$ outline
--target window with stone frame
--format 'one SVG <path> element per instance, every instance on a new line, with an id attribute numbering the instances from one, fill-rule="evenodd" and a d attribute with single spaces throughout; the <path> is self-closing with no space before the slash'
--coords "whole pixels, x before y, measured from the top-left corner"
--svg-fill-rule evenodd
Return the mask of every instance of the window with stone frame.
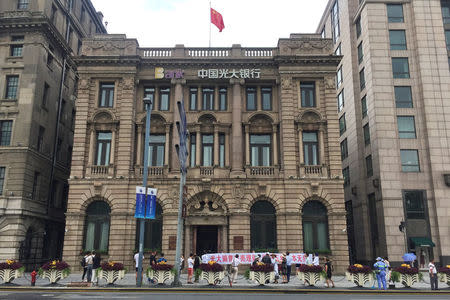
<path id="1" fill-rule="evenodd" d="M 406 214 L 407 219 L 426 219 L 426 195 L 425 197 L 426 191 L 424 190 L 403 190 L 403 198 Z"/>
<path id="2" fill-rule="evenodd" d="M 221 168 L 225 167 L 225 154 L 226 156 L 225 149 L 225 135 L 224 133 L 220 133 L 219 136 L 219 167 L 221 167 Z"/>
<path id="3" fill-rule="evenodd" d="M 93 202 L 87 207 L 84 228 L 83 250 L 88 251 L 107 252 L 109 244 L 110 222 L 110 218 L 111 210 L 109 205 L 104 201 L 97 200 Z"/>
<path id="4" fill-rule="evenodd" d="M 370 130 L 369 123 L 368 123 L 363 126 L 363 133 L 365 146 L 366 146 L 370 145 L 371 141 L 370 136 Z"/>
<path id="5" fill-rule="evenodd" d="M 346 126 L 345 113 L 339 118 L 339 130 L 341 137 L 344 132 L 345 134 L 346 128 Z"/>
<path id="6" fill-rule="evenodd" d="M 257 104 L 256 92 L 256 88 L 254 87 L 247 87 L 246 90 L 246 110 L 249 111 L 255 111 L 257 108 L 256 104 Z"/>
<path id="7" fill-rule="evenodd" d="M 272 110 L 272 88 L 270 87 L 261 87 L 261 104 L 262 110 L 264 110 L 268 111 Z"/>
<path id="8" fill-rule="evenodd" d="M 190 146 L 189 156 L 190 160 L 190 167 L 193 168 L 196 166 L 196 153 L 197 149 L 196 140 L 196 133 L 191 133 L 189 142 Z"/>
<path id="9" fill-rule="evenodd" d="M 6 75 L 6 80 L 5 99 L 7 99 L 16 100 L 17 98 L 19 82 L 19 76 L 17 75 L 8 75 L 7 77 Z"/>
<path id="10" fill-rule="evenodd" d="M 301 107 L 314 107 L 316 106 L 315 91 L 315 82 L 302 82 L 300 83 L 301 101 Z"/>
<path id="11" fill-rule="evenodd" d="M 165 148 L 166 138 L 165 134 L 151 134 L 149 137 L 148 161 L 148 166 L 151 167 L 159 167 L 164 166 L 164 162 Z"/>
<path id="12" fill-rule="evenodd" d="M 389 30 L 390 48 L 390 50 L 407 50 L 406 37 L 405 30 Z"/>
<path id="13" fill-rule="evenodd" d="M 403 9 L 403 5 L 401 4 L 387 4 L 387 12 L 388 22 L 391 23 L 402 23 L 404 22 Z"/>
<path id="14" fill-rule="evenodd" d="M 0 195 L 3 195 L 4 186 L 5 178 L 5 172 L 6 168 L 3 166 L 1 167 L 0 168 Z"/>
<path id="15" fill-rule="evenodd" d="M 110 162 L 111 150 L 112 135 L 111 131 L 99 131 L 101 132 L 97 132 L 96 156 L 95 165 L 102 166 L 109 166 Z"/>
<path id="16" fill-rule="evenodd" d="M 392 61 L 393 78 L 410 78 L 409 67 L 408 58 L 406 57 L 394 57 L 393 56 Z"/>
<path id="17" fill-rule="evenodd" d="M 153 108 L 157 107 L 156 106 L 155 99 L 155 87 L 144 87 L 144 98 L 150 99 L 150 100 L 153 104 Z M 142 100 L 143 110 L 146 110 L 144 102 Z"/>
<path id="18" fill-rule="evenodd" d="M 202 89 L 202 99 L 203 97 L 202 104 L 202 110 L 212 111 L 214 110 L 215 100 L 215 89 L 212 87 L 205 87 L 203 88 Z"/>
<path id="19" fill-rule="evenodd" d="M 191 111 L 195 111 L 197 110 L 198 94 L 198 88 L 196 87 L 190 87 L 189 90 L 189 110 Z"/>
<path id="20" fill-rule="evenodd" d="M 373 176 L 373 168 L 372 157 L 373 156 L 369 155 L 365 158 L 366 166 L 366 177 L 368 177 L 368 178 Z"/>
<path id="21" fill-rule="evenodd" d="M 337 95 L 338 112 L 342 111 L 344 107 L 344 89 L 342 89 L 340 93 L 339 91 L 338 97 Z"/>
<path id="22" fill-rule="evenodd" d="M 17 0 L 17 9 L 20 10 L 24 10 L 28 9 L 29 1 L 30 0 Z"/>
<path id="23" fill-rule="evenodd" d="M 99 107 L 110 108 L 112 108 L 114 104 L 114 100 L 115 84 L 114 82 L 102 82 L 100 83 L 99 96 Z"/>
<path id="24" fill-rule="evenodd" d="M 23 46 L 24 36 L 12 36 L 11 41 L 12 44 L 10 46 L 10 56 L 15 57 L 22 57 L 23 55 Z"/>
<path id="25" fill-rule="evenodd" d="M 361 34 L 361 17 L 358 17 L 358 18 L 355 23 L 356 33 L 357 38 L 359 38 Z"/>
<path id="26" fill-rule="evenodd" d="M 159 110 L 162 111 L 169 111 L 170 107 L 170 87 L 160 87 L 159 90 Z"/>
<path id="27" fill-rule="evenodd" d="M 418 150 L 414 149 L 401 149 L 400 152 L 402 168 L 402 172 L 420 172 L 420 166 L 419 159 Z"/>
<path id="28" fill-rule="evenodd" d="M 13 121 L 11 120 L 1 120 L 0 123 L 0 146 L 9 146 L 11 142 L 12 129 L 12 125 Z"/>
<path id="29" fill-rule="evenodd" d="M 267 134 L 250 134 L 250 150 L 251 166 L 271 166 L 271 152 L 272 148 L 271 141 L 271 136 Z"/>
<path id="30" fill-rule="evenodd" d="M 360 89 L 362 90 L 364 89 L 366 84 L 365 77 L 365 70 L 363 67 L 362 69 L 359 73 L 360 85 Z"/>
<path id="31" fill-rule="evenodd" d="M 339 89 L 343 81 L 342 66 L 343 65 L 341 65 L 338 70 L 336 74 L 336 88 Z"/>
<path id="32" fill-rule="evenodd" d="M 348 147 L 347 138 L 346 138 L 340 143 L 341 155 L 341 159 L 342 161 L 348 157 Z"/>
<path id="33" fill-rule="evenodd" d="M 306 202 L 302 209 L 302 216 L 303 238 L 303 251 L 306 253 L 313 253 L 322 251 L 329 250 L 329 235 L 327 211 L 326 207 L 320 202 L 315 200 Z"/>
<path id="34" fill-rule="evenodd" d="M 202 166 L 206 167 L 210 167 L 213 166 L 214 162 L 214 135 L 212 134 L 202 134 L 202 150 L 201 155 L 202 153 Z"/>
<path id="35" fill-rule="evenodd" d="M 250 210 L 250 250 L 257 252 L 263 251 L 275 252 L 277 249 L 277 234 L 276 211 L 273 205 L 268 201 L 264 200 L 260 200 L 255 202 L 252 206 Z"/>
<path id="36" fill-rule="evenodd" d="M 303 131 L 302 136 L 304 163 L 306 165 L 319 165 L 319 153 L 318 132 L 316 131 Z"/>
<path id="37" fill-rule="evenodd" d="M 362 117 L 363 118 L 365 118 L 367 115 L 367 103 L 366 96 L 365 94 L 361 100 Z"/>
<path id="38" fill-rule="evenodd" d="M 394 90 L 396 106 L 398 108 L 413 108 L 413 104 L 411 88 L 410 86 L 394 86 Z"/>
<path id="39" fill-rule="evenodd" d="M 363 42 L 362 42 L 358 45 L 357 50 L 358 58 L 358 62 L 360 65 L 363 61 L 363 56 L 364 58 L 363 51 Z"/>
<path id="40" fill-rule="evenodd" d="M 228 107 L 227 95 L 227 88 L 225 87 L 220 87 L 219 90 L 219 111 L 227 111 Z"/>

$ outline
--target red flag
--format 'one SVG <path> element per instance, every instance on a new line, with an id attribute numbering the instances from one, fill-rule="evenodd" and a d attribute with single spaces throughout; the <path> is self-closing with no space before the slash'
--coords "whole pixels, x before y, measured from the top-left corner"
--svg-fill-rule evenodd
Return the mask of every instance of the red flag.
<path id="1" fill-rule="evenodd" d="M 211 8 L 211 23 L 218 27 L 220 33 L 224 28 L 225 28 L 222 16 L 220 13 L 215 10 Z"/>

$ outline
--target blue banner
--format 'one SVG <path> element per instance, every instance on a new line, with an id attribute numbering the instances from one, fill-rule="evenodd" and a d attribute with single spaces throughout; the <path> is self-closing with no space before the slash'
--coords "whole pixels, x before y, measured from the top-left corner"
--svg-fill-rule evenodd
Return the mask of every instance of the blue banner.
<path id="1" fill-rule="evenodd" d="M 147 197 L 146 211 L 145 218 L 148 219 L 155 219 L 156 201 L 156 197 L 157 189 L 152 188 L 148 188 Z"/>
<path id="2" fill-rule="evenodd" d="M 136 197 L 135 218 L 144 218 L 145 216 L 145 208 L 146 204 L 145 197 L 145 187 L 140 186 L 136 186 Z"/>

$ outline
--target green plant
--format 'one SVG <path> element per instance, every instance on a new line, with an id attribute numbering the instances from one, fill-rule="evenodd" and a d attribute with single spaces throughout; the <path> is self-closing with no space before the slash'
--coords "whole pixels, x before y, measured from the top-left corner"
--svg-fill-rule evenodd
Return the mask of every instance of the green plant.
<path id="1" fill-rule="evenodd" d="M 420 272 L 418 273 L 419 281 L 423 281 L 423 273 Z"/>
<path id="2" fill-rule="evenodd" d="M 394 283 L 396 282 L 400 282 L 400 276 L 401 276 L 399 272 L 393 271 L 391 273 L 391 279 Z"/>
<path id="3" fill-rule="evenodd" d="M 174 268 L 173 268 L 169 271 L 174 275 L 172 276 L 176 276 L 177 272 L 178 271 Z"/>
<path id="4" fill-rule="evenodd" d="M 247 269 L 244 274 L 244 277 L 248 280 L 250 276 L 250 269 Z"/>

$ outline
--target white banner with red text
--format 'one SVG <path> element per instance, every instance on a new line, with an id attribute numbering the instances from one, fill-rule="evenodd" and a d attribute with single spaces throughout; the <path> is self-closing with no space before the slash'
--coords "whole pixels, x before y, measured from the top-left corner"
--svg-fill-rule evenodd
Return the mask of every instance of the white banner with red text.
<path id="1" fill-rule="evenodd" d="M 207 263 L 210 261 L 214 261 L 220 264 L 231 264 L 233 257 L 237 254 L 239 255 L 240 263 L 243 264 L 251 264 L 259 254 L 261 260 L 265 255 L 267 253 L 211 253 L 209 254 L 202 255 L 202 262 Z M 307 256 L 303 253 L 292 253 L 289 255 L 292 259 L 292 264 L 306 264 L 306 260 Z M 281 264 L 282 258 L 282 253 L 270 253 L 270 255 L 275 254 L 276 256 L 276 260 Z"/>

